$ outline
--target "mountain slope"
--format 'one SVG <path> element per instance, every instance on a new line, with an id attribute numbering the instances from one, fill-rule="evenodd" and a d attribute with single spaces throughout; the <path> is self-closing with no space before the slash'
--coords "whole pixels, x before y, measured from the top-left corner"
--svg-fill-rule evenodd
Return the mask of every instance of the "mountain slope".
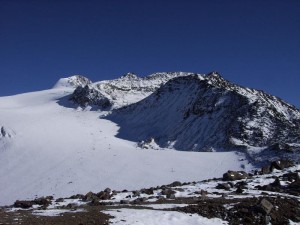
<path id="1" fill-rule="evenodd" d="M 239 161 L 243 157 L 233 152 L 219 154 L 182 152 L 169 150 L 144 150 L 137 147 L 136 143 L 120 139 L 116 137 L 119 127 L 114 123 L 108 120 L 99 118 L 102 112 L 70 108 L 65 107 L 58 103 L 62 98 L 66 98 L 73 93 L 75 87 L 70 86 L 0 98 L 0 126 L 15 133 L 10 137 L 3 137 L 6 141 L 4 145 L 0 140 L 0 205 L 11 204 L 18 199 L 24 199 L 50 195 L 61 197 L 91 191 L 97 192 L 108 187 L 119 190 L 127 189 L 128 190 L 159 185 L 177 180 L 182 181 L 198 180 L 221 176 L 223 172 L 229 169 L 238 170 L 244 164 L 250 170 L 252 165 L 248 165 L 246 161 Z M 215 167 L 211 169 L 211 162 L 215 163 Z"/>
<path id="2" fill-rule="evenodd" d="M 299 157 L 299 110 L 278 98 L 269 95 L 264 92 L 238 86 L 225 80 L 216 73 L 206 74 L 181 73 L 157 73 L 141 79 L 133 74 L 128 74 L 118 79 L 93 83 L 85 77 L 75 76 L 61 79 L 53 89 L 0 98 L 0 184 L 0 205 L 10 204 L 17 199 L 33 198 L 34 196 L 51 195 L 58 197 L 91 191 L 96 192 L 107 187 L 114 189 L 135 189 L 169 183 L 176 180 L 183 181 L 199 180 L 220 176 L 227 170 L 252 169 L 253 165 L 246 160 L 242 150 L 254 159 L 260 160 L 272 160 L 272 157 L 293 157 L 296 161 Z M 218 151 L 216 152 L 190 152 L 192 151 Z"/>
<path id="3" fill-rule="evenodd" d="M 160 146 L 190 151 L 227 151 L 235 149 L 248 149 L 253 156 L 263 150 L 272 149 L 298 151 L 300 140 L 300 111 L 280 99 L 260 91 L 235 85 L 225 80 L 218 73 L 212 73 L 205 76 L 197 75 L 189 75 L 172 79 L 148 97 L 137 103 L 114 111 L 107 118 L 112 120 L 119 124 L 121 128 L 117 137 L 135 141 L 145 141 L 153 138 Z"/>

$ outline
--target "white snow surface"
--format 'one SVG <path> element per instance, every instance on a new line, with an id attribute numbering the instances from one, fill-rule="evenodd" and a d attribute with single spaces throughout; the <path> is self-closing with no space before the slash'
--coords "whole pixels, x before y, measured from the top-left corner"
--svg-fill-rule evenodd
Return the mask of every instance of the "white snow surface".
<path id="1" fill-rule="evenodd" d="M 131 190 L 171 183 L 176 180 L 183 181 L 203 180 L 213 177 L 219 177 L 228 170 L 238 170 L 242 168 L 240 156 L 233 152 L 187 152 L 163 149 L 159 150 L 142 149 L 137 147 L 137 143 L 128 141 L 115 137 L 119 128 L 116 124 L 108 120 L 100 118 L 101 112 L 70 108 L 65 107 L 56 103 L 59 99 L 73 92 L 75 88 L 69 87 L 62 87 L 53 89 L 0 98 L 0 125 L 15 132 L 9 143 L 0 143 L 0 205 L 12 204 L 16 200 L 32 199 L 36 196 L 52 195 L 57 198 L 70 196 L 79 193 L 85 194 L 89 191 L 98 192 L 107 187 L 118 190 L 126 189 Z"/>
<path id="2" fill-rule="evenodd" d="M 209 219 L 195 214 L 187 214 L 179 212 L 173 211 L 164 211 L 144 209 L 137 210 L 135 209 L 130 209 L 122 208 L 124 209 L 106 211 L 111 215 L 116 217 L 110 220 L 110 224 L 121 225 L 155 225 L 159 224 L 168 225 L 181 225 L 185 224 L 194 225 L 215 225 L 228 224 L 228 222 L 222 220 L 217 218 L 213 218 Z"/>

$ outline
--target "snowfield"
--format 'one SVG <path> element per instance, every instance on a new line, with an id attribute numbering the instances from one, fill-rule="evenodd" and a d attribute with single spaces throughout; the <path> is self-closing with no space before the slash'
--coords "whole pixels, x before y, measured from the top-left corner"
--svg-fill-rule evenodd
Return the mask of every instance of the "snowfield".
<path id="1" fill-rule="evenodd" d="M 179 212 L 172 211 L 168 212 L 143 209 L 137 210 L 129 209 L 124 209 L 107 211 L 116 218 L 110 220 L 111 224 L 122 225 L 155 225 L 159 224 L 170 225 L 181 225 L 185 224 L 194 225 L 217 225 L 228 224 L 228 222 L 222 220 L 217 218 L 213 218 L 209 219 L 195 214 L 187 214 Z"/>
<path id="2" fill-rule="evenodd" d="M 103 112 L 86 110 L 64 106 L 57 102 L 62 98 L 72 93 L 75 89 L 71 87 L 61 87 L 53 89 L 0 98 L 0 126 L 11 132 L 12 136 L 0 136 L 0 205 L 12 204 L 16 199 L 31 199 L 37 196 L 52 195 L 57 198 L 90 191 L 96 192 L 108 187 L 119 190 L 125 189 L 130 190 L 160 185 L 177 181 L 197 181 L 214 177 L 219 177 L 228 170 L 252 169 L 243 156 L 234 152 L 186 152 L 167 149 L 154 150 L 138 148 L 136 143 L 121 139 L 116 137 L 119 129 L 118 125 L 106 119 L 100 118 Z M 198 221 L 199 218 L 190 217 L 188 221 Z M 145 211 L 141 216 L 148 216 L 149 212 Z M 180 220 L 185 221 L 185 217 L 179 217 Z"/>

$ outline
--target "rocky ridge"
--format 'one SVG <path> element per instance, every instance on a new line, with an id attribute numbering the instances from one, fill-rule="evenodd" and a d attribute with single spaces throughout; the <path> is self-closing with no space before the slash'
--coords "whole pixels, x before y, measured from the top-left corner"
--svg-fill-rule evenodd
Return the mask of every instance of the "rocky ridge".
<path id="1" fill-rule="evenodd" d="M 192 74 L 173 78 L 159 88 L 149 96 L 133 104 L 112 111 L 108 118 L 120 125 L 119 137 L 139 142 L 154 139 L 159 146 L 181 150 L 194 151 L 215 151 L 246 150 L 252 158 L 264 161 L 266 155 L 277 155 L 280 159 L 287 152 L 291 153 L 291 158 L 299 158 L 300 144 L 300 110 L 276 97 L 254 89 L 245 88 L 227 81 L 215 72 L 206 75 Z"/>

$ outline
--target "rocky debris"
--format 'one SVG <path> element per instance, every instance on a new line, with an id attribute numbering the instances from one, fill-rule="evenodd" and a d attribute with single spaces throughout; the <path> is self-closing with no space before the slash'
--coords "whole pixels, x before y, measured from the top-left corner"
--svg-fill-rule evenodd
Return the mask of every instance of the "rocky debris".
<path id="1" fill-rule="evenodd" d="M 0 225 L 15 225 L 19 224 L 26 225 L 90 225 L 94 224 L 101 225 L 109 225 L 109 218 L 113 218 L 106 213 L 102 212 L 104 206 L 90 206 L 86 205 L 84 210 L 79 210 L 68 208 L 64 208 L 68 211 L 72 211 L 72 213 L 68 212 L 66 213 L 62 213 L 58 216 L 42 216 L 37 214 L 33 214 L 31 210 L 27 210 L 9 211 L 0 208 Z"/>
<path id="2" fill-rule="evenodd" d="M 34 205 L 39 205 L 45 207 L 49 206 L 49 205 L 53 199 L 53 197 L 51 196 L 46 196 L 48 197 L 44 197 L 38 198 L 36 199 L 31 201 L 23 200 L 17 200 L 14 204 L 13 206 L 17 208 L 24 208 L 22 209 L 30 208 Z"/>
<path id="3" fill-rule="evenodd" d="M 242 224 L 248 224 L 265 225 L 269 222 L 274 225 L 289 225 L 289 219 L 296 222 L 300 221 L 299 215 L 300 211 L 300 203 L 296 200 L 291 199 L 287 198 L 244 198 L 234 199 L 218 198 L 216 199 L 211 199 L 199 200 L 196 204 L 192 204 L 186 207 L 177 208 L 177 212 L 178 211 L 189 213 L 196 213 L 202 216 L 209 218 L 213 218 L 217 217 L 227 221 L 231 224 L 235 225 Z M 228 206 L 230 207 L 223 207 Z"/>
<path id="4" fill-rule="evenodd" d="M 229 171 L 223 174 L 223 181 L 232 181 L 244 179 L 248 178 L 249 176 L 246 172 L 242 171 Z"/>
<path id="5" fill-rule="evenodd" d="M 229 224 L 257 224 L 288 225 L 289 221 L 300 222 L 300 202 L 295 196 L 300 196 L 300 191 L 299 166 L 295 166 L 286 170 L 277 171 L 269 175 L 258 174 L 254 176 L 247 174 L 248 178 L 244 180 L 223 181 L 216 178 L 200 182 L 188 182 L 184 183 L 176 182 L 166 185 L 133 191 L 124 190 L 121 192 L 113 191 L 108 188 L 98 193 L 89 192 L 85 195 L 73 195 L 74 201 L 69 202 L 67 199 L 59 198 L 52 204 L 59 209 L 66 209 L 74 211 L 79 208 L 90 209 L 108 209 L 125 207 L 142 209 L 147 208 L 147 204 L 188 204 L 188 206 L 162 210 L 175 210 L 188 213 L 196 213 L 202 216 L 210 218 L 216 217 L 228 221 Z M 40 205 L 39 209 L 43 209 L 47 210 L 48 202 L 50 203 L 54 199 L 50 196 L 36 199 L 32 201 L 15 201 L 15 207 L 29 209 L 36 205 Z M 268 180 L 269 184 L 262 186 L 253 186 L 256 184 L 262 182 L 262 179 Z M 231 179 L 231 174 L 240 173 L 240 171 L 227 171 Z M 84 201 L 78 204 L 75 197 Z M 114 199 L 120 199 L 117 203 Z M 59 204 L 66 201 L 67 204 Z M 111 197 L 120 194 L 120 196 Z M 220 189 L 219 191 L 214 189 Z"/>

